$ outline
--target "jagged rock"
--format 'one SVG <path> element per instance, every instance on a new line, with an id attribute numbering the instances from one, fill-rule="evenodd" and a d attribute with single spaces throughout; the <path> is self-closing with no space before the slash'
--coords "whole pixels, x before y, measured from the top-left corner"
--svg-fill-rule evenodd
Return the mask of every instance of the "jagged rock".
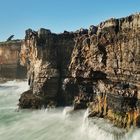
<path id="1" fill-rule="evenodd" d="M 67 31 L 62 32 L 65 34 L 69 34 L 69 32 Z"/>
<path id="2" fill-rule="evenodd" d="M 98 29 L 96 26 L 92 25 L 89 27 L 88 34 L 91 35 L 96 34 Z"/>
<path id="3" fill-rule="evenodd" d="M 138 125 L 137 120 L 139 116 L 140 102 L 140 70 L 140 14 L 136 14 L 125 18 L 117 19 L 113 18 L 103 22 L 96 27 L 92 25 L 89 30 L 85 29 L 81 29 L 75 32 L 58 34 L 51 33 L 50 31 L 44 29 L 34 35 L 32 30 L 29 30 L 26 34 L 25 41 L 23 45 L 21 61 L 28 65 L 28 74 L 30 86 L 33 92 L 34 97 L 40 97 L 46 101 L 45 106 L 49 101 L 55 102 L 59 105 L 68 105 L 74 103 L 75 109 L 81 109 L 89 106 L 90 110 L 90 116 L 94 116 L 94 115 L 107 118 L 114 122 L 116 126 L 125 127 L 129 127 L 132 125 Z"/>
<path id="4" fill-rule="evenodd" d="M 52 33 L 48 30 L 42 29 L 38 32 L 37 33 L 37 38 L 36 35 L 32 33 L 33 31 L 29 29 L 26 32 L 25 42 L 21 51 L 21 64 L 25 63 L 27 64 L 29 69 L 28 72 L 29 83 L 32 90 L 33 90 L 33 94 L 51 101 L 56 102 L 57 99 L 57 106 L 58 104 L 59 106 L 59 101 L 58 100 L 62 98 L 61 97 L 65 96 L 65 93 L 61 94 L 62 88 L 61 83 L 68 75 L 68 66 L 70 62 L 71 53 L 72 53 L 74 46 L 74 35 L 72 34 L 54 34 Z M 61 103 L 65 101 L 61 101 Z"/>
<path id="5" fill-rule="evenodd" d="M 20 108 L 27 109 L 28 108 L 37 109 L 41 109 L 41 108 L 43 105 L 43 100 L 40 98 L 32 94 L 32 90 L 27 90 L 29 91 L 24 92 L 21 96 L 19 100 L 19 104 Z"/>
<path id="6" fill-rule="evenodd" d="M 51 31 L 47 29 L 41 28 L 38 30 L 38 37 L 41 38 L 46 38 L 50 33 L 51 35 Z"/>
<path id="7" fill-rule="evenodd" d="M 77 29 L 76 34 L 80 35 L 87 34 L 89 32 L 87 31 L 89 30 L 85 29 L 82 28 L 78 30 Z"/>
<path id="8" fill-rule="evenodd" d="M 76 79 L 71 78 L 67 78 L 63 80 L 62 89 L 62 91 L 64 95 L 64 100 L 65 104 L 69 105 L 73 104 L 74 97 L 79 93 L 79 89 L 78 84 L 75 80 Z M 62 100 L 61 101 L 62 103 Z"/>

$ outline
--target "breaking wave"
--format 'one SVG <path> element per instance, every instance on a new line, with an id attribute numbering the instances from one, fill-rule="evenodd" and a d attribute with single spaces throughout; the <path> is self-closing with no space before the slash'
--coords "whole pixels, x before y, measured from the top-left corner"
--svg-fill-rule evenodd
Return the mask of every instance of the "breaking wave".
<path id="1" fill-rule="evenodd" d="M 95 118 L 89 119 L 87 118 L 88 114 L 88 110 L 73 111 L 73 107 L 57 108 L 58 109 L 48 110 L 44 109 L 40 110 L 21 110 L 17 111 L 17 106 L 19 97 L 21 93 L 29 88 L 26 81 L 10 81 L 4 84 L 0 84 L 0 140 L 140 140 L 140 129 L 133 129 L 126 133 L 125 130 L 114 127 L 109 121 L 100 118 Z"/>

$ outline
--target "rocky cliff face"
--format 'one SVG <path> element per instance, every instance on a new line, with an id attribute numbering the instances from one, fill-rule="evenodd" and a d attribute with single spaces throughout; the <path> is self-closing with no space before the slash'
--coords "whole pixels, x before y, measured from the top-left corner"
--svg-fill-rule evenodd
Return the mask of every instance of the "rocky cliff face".
<path id="1" fill-rule="evenodd" d="M 69 74 L 68 65 L 69 67 L 71 55 L 74 47 L 74 36 L 76 36 L 72 33 L 66 32 L 62 34 L 56 34 L 52 33 L 48 30 L 44 29 L 41 29 L 37 32 L 33 31 L 30 29 L 26 31 L 25 43 L 23 45 L 21 52 L 21 62 L 22 64 L 26 64 L 28 69 L 28 74 L 29 84 L 34 95 L 40 99 L 44 106 L 46 106 L 49 104 L 54 104 L 61 105 L 65 104 L 65 99 L 62 89 L 62 84 L 65 78 L 67 78 Z M 26 103 L 21 105 L 25 106 L 24 107 L 28 106 L 28 103 Z"/>
<path id="2" fill-rule="evenodd" d="M 0 43 L 0 77 L 3 78 L 20 78 L 18 79 L 22 78 L 26 78 L 26 67 L 21 66 L 20 63 L 19 55 L 21 48 L 22 41 L 20 40 L 11 40 L 13 41 L 1 42 Z"/>
<path id="3" fill-rule="evenodd" d="M 90 26 L 89 30 L 81 29 L 75 32 L 65 32 L 62 34 L 52 34 L 49 30 L 41 29 L 37 32 L 31 30 L 27 30 L 24 44 L 21 51 L 21 63 L 28 65 L 28 76 L 31 89 L 30 91 L 22 94 L 19 104 L 21 108 L 41 108 L 42 106 L 67 105 L 74 104 L 75 109 L 85 108 L 89 107 L 89 116 L 96 116 L 108 118 L 116 125 L 122 127 L 129 127 L 132 125 L 139 126 L 140 90 L 140 48 L 140 14 L 136 14 L 125 18 L 117 19 L 111 19 L 101 23 L 97 26 Z"/>

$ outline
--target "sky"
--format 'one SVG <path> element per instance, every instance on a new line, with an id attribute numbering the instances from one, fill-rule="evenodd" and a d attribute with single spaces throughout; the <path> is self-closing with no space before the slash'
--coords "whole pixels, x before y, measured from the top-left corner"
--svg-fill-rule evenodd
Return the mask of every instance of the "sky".
<path id="1" fill-rule="evenodd" d="M 97 25 L 101 22 L 113 17 L 115 18 L 119 18 L 133 14 L 137 12 L 140 12 L 140 0 L 0 0 L 0 41 L 4 41 L 5 40 L 11 35 L 15 35 L 15 39 L 23 39 L 25 35 L 25 30 L 29 28 L 32 28 L 33 30 L 37 30 L 40 28 L 45 28 L 49 29 L 53 32 L 59 33 L 65 31 L 63 30 L 74 31 L 81 28 L 89 28 L 90 25 Z"/>

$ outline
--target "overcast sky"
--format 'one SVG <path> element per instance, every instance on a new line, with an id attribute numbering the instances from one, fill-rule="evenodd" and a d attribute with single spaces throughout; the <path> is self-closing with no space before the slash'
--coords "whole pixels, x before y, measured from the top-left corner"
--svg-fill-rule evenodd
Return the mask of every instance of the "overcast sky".
<path id="1" fill-rule="evenodd" d="M 132 14 L 138 12 L 140 12 L 140 0 L 0 0 L 0 41 L 6 40 L 11 34 L 15 34 L 15 38 L 24 38 L 25 30 L 29 28 L 31 28 L 35 30 L 37 30 L 42 27 L 51 29 L 52 32 L 58 32 L 56 33 L 62 32 L 65 30 L 72 31 L 76 30 L 82 27 L 87 28 L 91 25 L 96 25 L 100 23 L 100 22 L 112 17 L 118 18 Z"/>

